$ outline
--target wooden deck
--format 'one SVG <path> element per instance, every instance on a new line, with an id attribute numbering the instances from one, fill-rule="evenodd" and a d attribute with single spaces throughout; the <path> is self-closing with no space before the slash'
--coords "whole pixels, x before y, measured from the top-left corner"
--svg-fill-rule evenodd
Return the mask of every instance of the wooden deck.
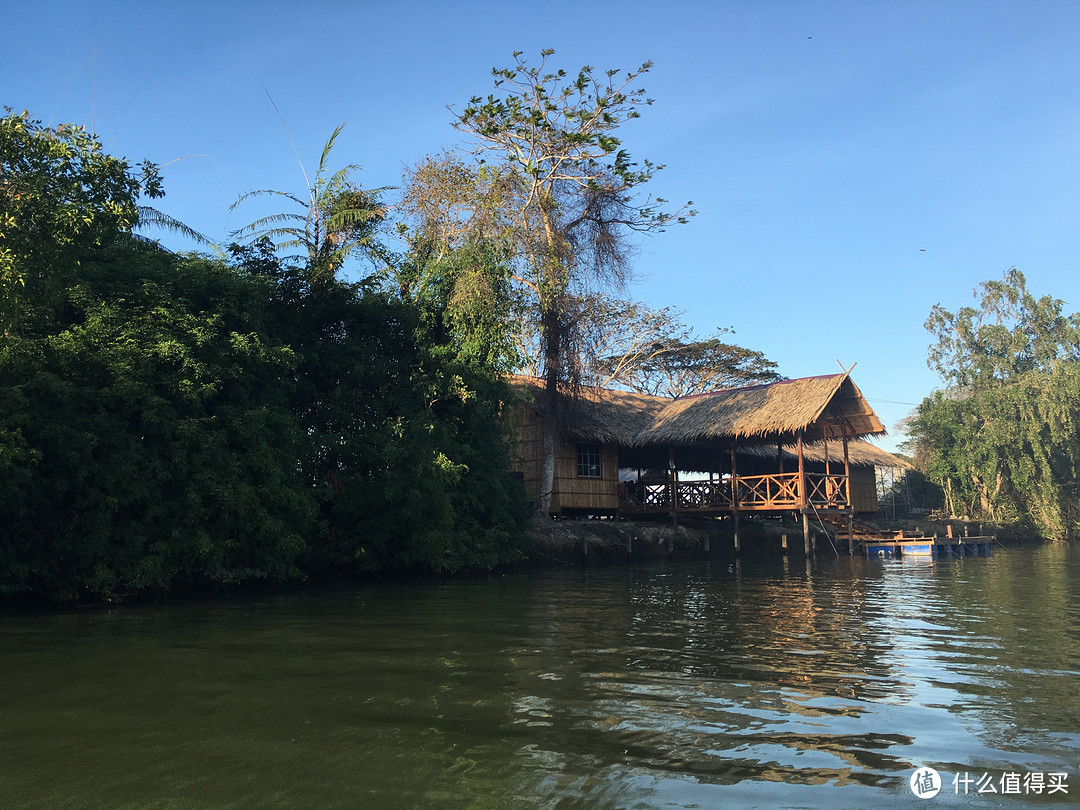
<path id="1" fill-rule="evenodd" d="M 735 476 L 726 475 L 718 480 L 644 484 L 629 482 L 620 488 L 619 507 L 621 512 L 633 514 L 708 514 L 786 512 L 805 509 L 850 511 L 849 483 L 847 475 L 812 473 L 780 473 L 767 475 Z"/>

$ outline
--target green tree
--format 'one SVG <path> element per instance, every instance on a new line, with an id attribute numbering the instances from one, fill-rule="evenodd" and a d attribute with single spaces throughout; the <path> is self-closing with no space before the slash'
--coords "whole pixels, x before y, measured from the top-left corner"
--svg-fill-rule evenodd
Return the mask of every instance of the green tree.
<path id="1" fill-rule="evenodd" d="M 479 321 L 471 317 L 472 304 L 451 300 L 461 294 L 461 281 L 446 271 L 409 302 L 371 285 L 326 281 L 309 285 L 303 268 L 284 268 L 263 248 L 235 248 L 248 272 L 276 279 L 277 289 L 272 298 L 274 334 L 283 336 L 297 355 L 289 396 L 304 435 L 298 468 L 319 503 L 320 529 L 310 542 L 305 569 L 317 573 L 371 572 L 387 568 L 423 567 L 438 570 L 491 565 L 514 556 L 521 543 L 520 520 L 525 496 L 519 484 L 506 476 L 508 449 L 500 407 L 508 398 L 487 337 L 500 326 L 490 322 L 490 303 L 476 304 Z M 466 262 L 466 273 L 477 272 L 471 262 Z"/>
<path id="2" fill-rule="evenodd" d="M 517 554 L 524 500 L 521 487 L 506 475 L 508 447 L 501 410 L 508 397 L 503 375 L 513 362 L 502 319 L 510 300 L 504 255 L 495 243 L 469 238 L 429 266 L 419 250 L 394 265 L 427 279 L 408 296 L 379 288 L 380 277 L 345 284 L 334 272 L 349 250 L 370 248 L 373 219 L 334 219 L 351 199 L 337 182 L 317 183 L 318 227 L 296 229 L 310 248 L 299 262 L 282 262 L 269 238 L 233 250 L 230 260 L 174 254 L 131 233 L 148 220 L 137 198 L 161 193 L 155 168 L 147 164 L 140 179 L 76 127 L 43 130 L 24 115 L 5 119 L 2 184 L 6 330 L 0 342 L 0 594 L 27 593 L 68 601 L 312 574 L 415 566 L 443 570 L 498 563 Z"/>
<path id="3" fill-rule="evenodd" d="M 126 234 L 139 222 L 139 198 L 161 196 L 157 167 L 147 161 L 137 176 L 125 160 L 105 154 L 96 138 L 79 125 L 44 126 L 25 111 L 16 115 L 7 107 L 0 121 L 0 329 L 9 334 L 27 316 L 27 306 L 43 306 L 64 289 L 77 270 L 81 258 L 87 251 L 106 246 Z"/>
<path id="4" fill-rule="evenodd" d="M 294 470 L 299 431 L 279 385 L 294 363 L 292 351 L 266 336 L 263 320 L 269 289 L 215 260 L 181 257 L 131 239 L 84 255 L 57 308 L 21 334 L 0 342 L 0 423 L 8 426 L 0 450 L 8 474 L 0 477 L 0 591 L 27 591 L 66 601 L 193 587 L 202 583 L 294 578 L 314 508 Z"/>
<path id="5" fill-rule="evenodd" d="M 554 51 L 544 50 L 539 66 L 530 66 L 517 51 L 513 67 L 493 70 L 495 91 L 486 97 L 474 97 L 456 118 L 455 127 L 473 141 L 475 155 L 484 162 L 493 194 L 488 197 L 486 230 L 500 233 L 510 247 L 514 278 L 530 299 L 539 319 L 547 406 L 542 433 L 543 453 L 540 512 L 547 512 L 553 483 L 555 446 L 561 425 L 560 387 L 572 382 L 577 363 L 567 360 L 575 296 L 594 284 L 622 283 L 629 275 L 633 236 L 659 231 L 674 222 L 683 222 L 692 211 L 664 212 L 664 200 L 639 196 L 639 189 L 663 167 L 648 162 L 634 163 L 616 135 L 621 125 L 637 117 L 652 100 L 632 85 L 651 67 L 651 62 L 625 74 L 613 69 L 600 74 L 588 65 L 572 76 L 562 69 L 549 72 L 547 61 Z"/>
<path id="6" fill-rule="evenodd" d="M 976 292 L 979 305 L 950 312 L 939 305 L 933 309 L 926 325 L 938 340 L 930 347 L 929 362 L 950 386 L 922 401 L 908 427 L 916 461 L 922 471 L 944 488 L 947 509 L 953 514 L 976 518 L 1029 523 L 1054 539 L 1075 536 L 1080 528 L 1077 476 L 1080 451 L 1080 315 L 1062 315 L 1063 301 L 1046 296 L 1036 298 L 1028 292 L 1023 274 L 1014 268 L 1000 281 L 984 282 Z"/>

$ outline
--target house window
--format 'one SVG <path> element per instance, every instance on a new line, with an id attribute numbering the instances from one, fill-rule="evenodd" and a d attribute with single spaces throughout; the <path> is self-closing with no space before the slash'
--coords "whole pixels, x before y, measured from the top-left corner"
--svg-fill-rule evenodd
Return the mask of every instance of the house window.
<path id="1" fill-rule="evenodd" d="M 601 449 L 599 444 L 595 443 L 579 442 L 577 446 L 578 464 L 578 477 L 598 478 L 602 477 L 601 464 Z"/>

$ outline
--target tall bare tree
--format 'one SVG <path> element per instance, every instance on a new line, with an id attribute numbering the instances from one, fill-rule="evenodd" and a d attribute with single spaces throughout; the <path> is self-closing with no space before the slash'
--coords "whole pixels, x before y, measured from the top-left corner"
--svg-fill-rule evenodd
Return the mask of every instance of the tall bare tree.
<path id="1" fill-rule="evenodd" d="M 564 389 L 577 381 L 578 364 L 567 357 L 579 295 L 597 287 L 622 285 L 629 276 L 636 235 L 656 232 L 693 214 L 689 203 L 673 213 L 662 210 L 667 201 L 638 193 L 662 166 L 646 161 L 635 164 L 615 133 L 622 124 L 639 116 L 641 108 L 653 102 L 634 83 L 653 66 L 648 61 L 635 71 L 608 70 L 601 73 L 586 65 L 574 75 L 546 66 L 553 50 L 543 50 L 539 66 L 530 66 L 519 51 L 514 53 L 514 66 L 493 69 L 494 91 L 486 97 L 475 96 L 456 117 L 455 127 L 467 137 L 492 193 L 486 197 L 486 227 L 509 243 L 515 280 L 528 295 L 539 324 L 545 396 L 542 445 L 543 453 L 539 512 L 547 513 L 553 486 L 555 449 L 562 422 Z"/>

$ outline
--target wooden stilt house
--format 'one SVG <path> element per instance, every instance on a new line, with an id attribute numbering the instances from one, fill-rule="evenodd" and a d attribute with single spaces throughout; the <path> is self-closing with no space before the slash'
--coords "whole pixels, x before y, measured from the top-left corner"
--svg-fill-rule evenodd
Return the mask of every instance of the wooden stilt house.
<path id="1" fill-rule="evenodd" d="M 860 439 L 885 433 L 881 422 L 848 374 L 833 374 L 673 399 L 584 387 L 567 400 L 562 434 L 557 451 L 551 510 L 553 514 L 662 514 L 677 519 L 679 515 L 737 515 L 744 513 L 852 515 L 877 510 L 873 467 L 893 458 Z M 515 421 L 519 437 L 519 466 L 527 487 L 538 493 L 540 479 L 541 381 L 517 377 L 515 386 L 522 396 Z"/>

